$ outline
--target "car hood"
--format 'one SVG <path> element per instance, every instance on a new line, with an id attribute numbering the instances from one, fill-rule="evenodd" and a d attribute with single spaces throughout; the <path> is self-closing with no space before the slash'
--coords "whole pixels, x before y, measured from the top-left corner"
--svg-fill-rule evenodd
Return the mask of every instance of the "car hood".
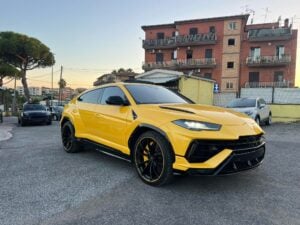
<path id="1" fill-rule="evenodd" d="M 181 119 L 185 119 L 201 121 L 215 123 L 225 125 L 242 125 L 249 122 L 249 118 L 245 115 L 234 111 L 229 109 L 218 107 L 205 105 L 191 104 L 162 104 L 160 105 L 147 105 L 149 106 L 144 105 L 144 108 L 154 116 L 157 118 L 162 118 L 164 115 L 168 116 L 172 120 Z M 162 117 L 158 117 L 161 115 Z"/>
<path id="2" fill-rule="evenodd" d="M 33 111 L 25 111 L 22 113 L 31 114 L 48 114 L 48 112 L 43 110 L 35 110 Z"/>
<path id="3" fill-rule="evenodd" d="M 254 111 L 256 109 L 253 107 L 244 107 L 242 108 L 229 108 L 229 109 L 239 112 L 243 113 L 251 111 Z"/>

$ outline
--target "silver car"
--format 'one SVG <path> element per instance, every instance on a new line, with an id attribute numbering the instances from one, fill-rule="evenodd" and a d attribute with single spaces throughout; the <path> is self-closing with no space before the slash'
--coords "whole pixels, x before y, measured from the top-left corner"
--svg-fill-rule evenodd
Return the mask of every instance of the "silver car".
<path id="1" fill-rule="evenodd" d="M 234 110 L 240 112 L 247 114 L 250 117 L 254 119 L 257 123 L 258 124 L 264 123 L 269 126 L 272 122 L 272 114 L 270 108 L 266 103 L 264 99 L 260 98 L 238 98 L 233 100 L 226 106 L 226 107 Z"/>

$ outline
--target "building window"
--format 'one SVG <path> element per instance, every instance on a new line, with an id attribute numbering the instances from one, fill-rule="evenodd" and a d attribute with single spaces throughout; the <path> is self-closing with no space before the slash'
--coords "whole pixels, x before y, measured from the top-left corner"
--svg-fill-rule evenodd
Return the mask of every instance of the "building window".
<path id="1" fill-rule="evenodd" d="M 230 38 L 229 40 L 228 38 L 228 46 L 234 46 L 235 44 L 235 39 L 234 38 Z"/>
<path id="2" fill-rule="evenodd" d="M 249 82 L 252 83 L 258 83 L 259 81 L 259 72 L 249 72 Z"/>
<path id="3" fill-rule="evenodd" d="M 157 35 L 157 39 L 164 39 L 164 33 L 162 32 L 158 32 Z"/>
<path id="4" fill-rule="evenodd" d="M 260 56 L 260 51 L 261 53 L 260 48 L 261 47 L 251 47 L 250 50 L 250 57 L 255 58 L 253 59 L 258 59 Z"/>
<path id="5" fill-rule="evenodd" d="M 172 37 L 175 37 L 176 36 L 176 32 L 174 30 L 172 33 Z"/>
<path id="6" fill-rule="evenodd" d="M 226 89 L 233 89 L 233 83 L 231 82 L 227 82 L 226 85 Z"/>
<path id="7" fill-rule="evenodd" d="M 204 76 L 204 78 L 208 79 L 212 79 L 212 73 L 205 73 Z"/>
<path id="8" fill-rule="evenodd" d="M 230 61 L 232 62 L 227 62 L 227 68 L 231 68 L 229 69 L 234 68 L 234 62 Z"/>
<path id="9" fill-rule="evenodd" d="M 164 58 L 163 53 L 156 53 L 156 62 L 159 63 L 163 62 L 164 60 Z"/>
<path id="10" fill-rule="evenodd" d="M 283 71 L 275 71 L 274 74 L 274 82 L 283 82 L 284 80 L 284 75 Z"/>
<path id="11" fill-rule="evenodd" d="M 197 35 L 198 33 L 198 28 L 190 28 L 189 30 L 189 34 L 192 35 Z"/>
<path id="12" fill-rule="evenodd" d="M 229 30 L 237 30 L 237 22 L 229 22 L 228 27 Z"/>
<path id="13" fill-rule="evenodd" d="M 171 54 L 171 59 L 173 60 L 177 59 L 177 50 L 174 50 Z"/>
<path id="14" fill-rule="evenodd" d="M 210 26 L 209 29 L 210 34 L 211 33 L 215 33 L 215 26 Z"/>
<path id="15" fill-rule="evenodd" d="M 187 50 L 186 53 L 186 58 L 188 59 L 192 59 L 193 57 L 193 51 L 191 50 Z"/>
<path id="16" fill-rule="evenodd" d="M 282 46 L 276 46 L 276 55 L 280 60 L 284 55 L 284 49 L 285 51 L 284 46 L 280 45 Z"/>
<path id="17" fill-rule="evenodd" d="M 207 58 L 211 59 L 212 57 L 212 49 L 205 49 L 205 58 Z"/>

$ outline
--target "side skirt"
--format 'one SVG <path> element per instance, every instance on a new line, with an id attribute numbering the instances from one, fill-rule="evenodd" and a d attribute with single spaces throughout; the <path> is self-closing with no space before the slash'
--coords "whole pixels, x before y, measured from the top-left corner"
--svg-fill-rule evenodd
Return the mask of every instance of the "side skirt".
<path id="1" fill-rule="evenodd" d="M 125 154 L 116 149 L 110 147 L 94 142 L 87 139 L 78 139 L 79 142 L 85 145 L 91 146 L 91 147 L 100 152 L 113 157 L 124 160 L 128 162 L 132 162 L 130 155 Z"/>

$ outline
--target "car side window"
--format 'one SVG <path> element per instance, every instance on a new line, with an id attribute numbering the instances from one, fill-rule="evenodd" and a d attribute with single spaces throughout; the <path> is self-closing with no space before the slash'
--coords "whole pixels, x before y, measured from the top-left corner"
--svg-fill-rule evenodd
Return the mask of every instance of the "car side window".
<path id="1" fill-rule="evenodd" d="M 128 101 L 123 91 L 118 87 L 106 87 L 108 88 L 104 88 L 104 92 L 101 99 L 100 104 L 104 105 L 108 104 L 105 102 L 107 101 L 109 97 L 114 96 L 120 96 L 124 101 Z"/>
<path id="2" fill-rule="evenodd" d="M 98 89 L 90 91 L 82 95 L 78 98 L 78 101 L 86 103 L 97 104 L 102 95 L 104 90 L 103 89 L 103 88 L 99 89 Z"/>

